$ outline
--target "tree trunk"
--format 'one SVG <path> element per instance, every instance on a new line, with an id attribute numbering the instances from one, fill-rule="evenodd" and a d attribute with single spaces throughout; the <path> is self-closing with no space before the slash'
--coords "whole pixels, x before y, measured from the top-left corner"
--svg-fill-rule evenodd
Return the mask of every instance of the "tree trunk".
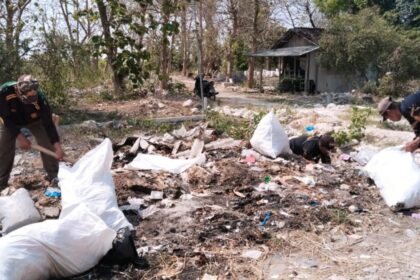
<path id="1" fill-rule="evenodd" d="M 167 31 L 164 30 L 162 33 L 161 46 L 162 46 L 161 53 L 161 70 L 160 74 L 161 78 L 160 85 L 160 89 L 164 90 L 168 89 L 169 73 L 168 74 L 169 66 L 169 42 L 168 35 Z M 170 11 L 167 7 L 171 5 L 169 0 L 165 0 L 162 4 L 161 12 L 162 20 L 162 25 L 165 25 L 169 23 Z"/>
<path id="2" fill-rule="evenodd" d="M 257 43 L 258 27 L 258 23 L 259 9 L 260 11 L 259 4 L 259 0 L 254 0 L 254 11 L 253 24 L 252 45 L 252 52 L 256 52 L 257 48 Z M 249 62 L 248 75 L 248 79 L 247 83 L 249 88 L 253 88 L 254 86 L 254 78 L 255 58 L 251 57 Z"/>
<path id="3" fill-rule="evenodd" d="M 233 45 L 235 42 L 237 38 L 238 26 L 238 4 L 237 0 L 229 0 L 229 13 L 231 17 L 232 21 L 232 28 L 229 41 L 229 47 L 227 59 L 228 62 L 227 75 L 228 78 L 232 78 L 233 75 L 234 63 Z"/>
<path id="4" fill-rule="evenodd" d="M 109 66 L 113 73 L 113 80 L 114 90 L 115 94 L 120 95 L 124 93 L 125 89 L 124 80 L 124 76 L 118 73 L 118 71 L 115 66 L 116 58 L 116 49 L 114 46 L 110 30 L 110 23 L 107 14 L 106 7 L 103 0 L 96 0 L 97 6 L 98 4 L 98 9 L 102 26 L 104 38 L 105 38 L 105 42 L 107 49 L 107 58 Z"/>
<path id="5" fill-rule="evenodd" d="M 187 48 L 188 50 L 187 43 L 187 6 L 186 8 L 187 3 L 185 2 L 184 2 L 181 9 L 181 40 L 182 60 L 182 74 L 183 76 L 187 76 L 188 59 L 188 55 Z"/>

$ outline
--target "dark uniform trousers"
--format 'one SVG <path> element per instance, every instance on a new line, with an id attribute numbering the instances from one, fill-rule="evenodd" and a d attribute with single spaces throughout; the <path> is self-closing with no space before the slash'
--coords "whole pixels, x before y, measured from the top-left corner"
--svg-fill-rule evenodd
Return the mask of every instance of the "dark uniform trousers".
<path id="1" fill-rule="evenodd" d="M 13 166 L 14 159 L 15 155 L 16 139 L 2 123 L 0 123 L 0 189 L 5 188 L 7 185 Z M 51 143 L 49 139 L 46 131 L 40 119 L 39 121 L 26 125 L 25 124 L 25 128 L 29 129 L 39 145 L 44 147 L 52 151 L 54 151 L 53 145 Z M 48 175 L 48 179 L 50 180 L 57 177 L 58 169 L 58 161 L 54 158 L 45 154 L 41 153 L 42 163 L 43 161 L 43 166 Z"/>

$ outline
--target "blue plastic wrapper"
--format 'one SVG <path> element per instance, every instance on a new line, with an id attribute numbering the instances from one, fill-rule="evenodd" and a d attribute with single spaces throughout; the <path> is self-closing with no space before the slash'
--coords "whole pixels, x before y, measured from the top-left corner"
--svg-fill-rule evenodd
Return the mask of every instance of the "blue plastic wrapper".
<path id="1" fill-rule="evenodd" d="M 44 193 L 45 196 L 53 198 L 60 198 L 61 196 L 61 190 L 58 188 L 56 188 L 48 187 Z"/>

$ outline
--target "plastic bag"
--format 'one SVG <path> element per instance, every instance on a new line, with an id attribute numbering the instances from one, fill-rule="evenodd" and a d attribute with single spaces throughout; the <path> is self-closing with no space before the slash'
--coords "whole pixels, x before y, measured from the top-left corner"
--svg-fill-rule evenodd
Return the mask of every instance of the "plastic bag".
<path id="1" fill-rule="evenodd" d="M 205 154 L 200 154 L 195 158 L 186 160 L 182 159 L 174 159 L 158 155 L 138 154 L 132 162 L 124 167 L 131 170 L 160 170 L 178 174 L 183 172 L 192 166 L 198 164 L 203 164 L 205 161 Z"/>
<path id="2" fill-rule="evenodd" d="M 4 197 L 0 197 L 0 221 L 2 225 L 2 233 L 6 234 L 14 230 L 29 224 L 38 222 L 41 220 L 41 216 L 35 207 L 34 203 L 26 189 L 21 188 L 16 191 L 10 196 Z"/>
<path id="3" fill-rule="evenodd" d="M 271 158 L 275 158 L 279 155 L 283 153 L 291 153 L 289 145 L 289 140 L 285 132 L 277 118 L 272 110 L 265 116 L 261 120 L 253 134 L 250 142 L 253 148 L 260 153 Z"/>
<path id="4" fill-rule="evenodd" d="M 79 274 L 86 271 L 95 266 L 106 253 L 111 249 L 113 240 L 116 235 L 115 231 L 107 227 L 103 221 L 83 205 L 79 205 L 63 219 L 55 220 L 48 220 L 41 223 L 32 224 L 19 229 L 11 233 L 0 239 L 0 279 L 15 280 L 32 280 L 67 277 Z"/>
<path id="5" fill-rule="evenodd" d="M 377 149 L 370 147 L 365 147 L 359 151 L 354 157 L 354 160 L 358 163 L 363 166 L 367 164 L 378 151 Z"/>
<path id="6" fill-rule="evenodd" d="M 420 168 L 414 160 L 413 154 L 401 150 L 402 146 L 385 149 L 375 154 L 365 167 L 365 170 L 368 174 L 370 178 L 374 180 L 376 185 L 380 190 L 381 195 L 389 207 L 397 207 L 397 209 L 406 208 L 410 208 L 420 206 Z"/>
<path id="7" fill-rule="evenodd" d="M 118 206 L 114 183 L 112 177 L 111 168 L 113 157 L 112 144 L 109 139 L 105 139 L 102 143 L 92 150 L 87 153 L 72 167 L 61 164 L 58 175 L 59 183 L 62 193 L 62 210 L 60 215 L 60 219 L 66 217 L 76 205 L 85 204 L 90 210 L 101 218 L 108 226 L 116 231 L 127 226 L 131 231 L 134 227 L 128 221 Z"/>

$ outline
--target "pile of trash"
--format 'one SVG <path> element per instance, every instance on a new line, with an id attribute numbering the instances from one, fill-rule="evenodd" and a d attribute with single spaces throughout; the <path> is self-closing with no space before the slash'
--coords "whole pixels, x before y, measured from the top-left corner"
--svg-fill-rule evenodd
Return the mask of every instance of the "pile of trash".
<path id="1" fill-rule="evenodd" d="M 221 279 L 242 276 L 259 278 L 255 271 L 249 270 L 248 264 L 262 259 L 272 251 L 294 250 L 286 235 L 291 232 L 308 232 L 319 234 L 340 229 L 353 236 L 361 231 L 362 217 L 376 214 L 384 205 L 381 194 L 390 207 L 405 201 L 404 208 L 419 204 L 418 193 L 409 186 L 418 184 L 418 176 L 409 176 L 405 195 L 410 191 L 415 194 L 392 200 L 396 195 L 387 191 L 395 188 L 395 182 L 383 181 L 382 165 L 392 159 L 383 171 L 390 173 L 398 165 L 409 167 L 419 174 L 417 165 L 411 165 L 412 159 L 399 150 L 380 151 L 366 150 L 337 154 L 330 165 L 311 163 L 290 153 L 287 135 L 274 114 L 270 112 L 262 119 L 249 143 L 218 134 L 206 123 L 188 127 L 184 126 L 162 136 L 142 133 L 127 137 L 116 144 L 106 140 L 79 160 L 73 167 L 61 166 L 59 176 L 61 201 L 59 218 L 38 223 L 41 219 L 35 206 L 43 212 L 52 205 L 34 204 L 26 190 L 20 188 L 10 196 L 0 197 L 0 216 L 5 236 L 0 239 L 0 276 L 16 273 L 16 277 L 7 279 L 21 279 L 18 271 L 32 271 L 39 274 L 41 279 L 48 277 L 66 277 L 82 273 L 77 279 L 91 279 L 105 277 L 144 279 Z M 26 215 L 13 217 L 16 201 L 27 201 L 28 206 L 20 211 Z M 137 258 L 132 265 L 116 264 L 119 260 L 132 261 L 138 257 L 147 260 L 148 266 L 140 265 Z M 37 246 L 37 250 L 23 250 L 24 246 Z M 19 270 L 12 270 L 19 258 L 27 261 L 19 261 Z M 370 177 L 374 180 L 380 189 L 379 193 Z M 11 212 L 5 219 L 5 208 Z M 50 189 L 49 196 L 58 195 Z M 8 203 L 1 203 L 1 199 L 8 199 Z M 124 244 L 124 250 L 117 250 Z M 8 256 L 16 254 L 16 259 Z M 122 252 L 129 252 L 127 257 Z"/>

